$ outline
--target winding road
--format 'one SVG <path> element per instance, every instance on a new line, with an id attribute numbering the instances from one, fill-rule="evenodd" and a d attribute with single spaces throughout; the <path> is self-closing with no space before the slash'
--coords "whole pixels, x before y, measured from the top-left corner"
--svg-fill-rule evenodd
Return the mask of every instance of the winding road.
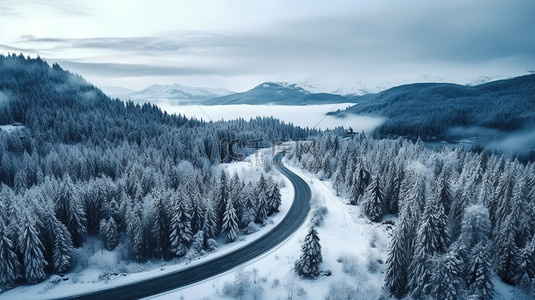
<path id="1" fill-rule="evenodd" d="M 273 157 L 273 163 L 278 170 L 291 181 L 295 191 L 295 199 L 290 209 L 285 217 L 277 226 L 255 241 L 227 254 L 202 263 L 189 268 L 144 280 L 106 289 L 71 296 L 66 299 L 136 299 L 151 296 L 195 283 L 204 280 L 232 269 L 254 258 L 267 252 L 281 243 L 291 235 L 304 223 L 310 209 L 310 202 L 311 192 L 309 186 L 298 176 L 282 165 L 282 154 L 280 153 Z"/>

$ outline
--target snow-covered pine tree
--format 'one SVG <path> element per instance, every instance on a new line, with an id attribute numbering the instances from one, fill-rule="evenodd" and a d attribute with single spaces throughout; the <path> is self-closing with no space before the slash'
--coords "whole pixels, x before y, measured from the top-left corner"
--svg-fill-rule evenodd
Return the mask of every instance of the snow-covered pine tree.
<path id="1" fill-rule="evenodd" d="M 473 205 L 466 208 L 464 216 L 462 221 L 461 234 L 459 238 L 459 242 L 463 243 L 465 248 L 469 251 L 477 244 L 483 242 L 481 243 L 487 244 L 488 240 L 489 240 L 490 228 L 491 227 L 488 210 L 485 206 L 478 204 L 480 205 Z"/>
<path id="2" fill-rule="evenodd" d="M 255 198 L 256 197 L 254 188 L 250 182 L 244 187 L 243 193 L 243 197 L 244 205 L 243 203 L 244 210 L 242 215 L 240 219 L 240 227 L 243 228 L 247 227 L 250 223 L 255 221 L 258 208 L 256 203 Z"/>
<path id="3" fill-rule="evenodd" d="M 279 212 L 279 208 L 281 204 L 281 194 L 277 184 L 273 183 L 270 190 L 268 200 L 268 215 L 271 215 L 276 212 Z"/>
<path id="4" fill-rule="evenodd" d="M 367 187 L 365 195 L 366 195 L 363 205 L 363 210 L 370 220 L 374 222 L 377 222 L 381 220 L 384 214 L 384 195 L 383 190 L 381 185 L 380 176 L 376 175 L 371 184 Z"/>
<path id="5" fill-rule="evenodd" d="M 238 219 L 235 212 L 232 199 L 227 200 L 226 209 L 223 218 L 222 233 L 226 239 L 227 243 L 230 243 L 234 241 L 238 234 Z"/>
<path id="6" fill-rule="evenodd" d="M 267 204 L 268 196 L 268 191 L 267 182 L 262 173 L 260 179 L 258 182 L 256 189 L 256 195 L 257 199 L 256 204 L 257 211 L 256 212 L 255 222 L 258 223 L 263 224 L 267 218 L 268 210 L 268 202 Z"/>
<path id="7" fill-rule="evenodd" d="M 202 231 L 204 234 L 204 243 L 205 249 L 207 246 L 207 241 L 211 239 L 214 239 L 218 234 L 217 228 L 216 217 L 212 207 L 211 203 L 208 203 L 204 214 Z"/>
<path id="8" fill-rule="evenodd" d="M 172 211 L 172 215 L 170 227 L 170 249 L 173 254 L 174 255 L 179 257 L 185 255 L 192 240 L 191 223 L 191 218 L 189 214 L 183 197 L 181 194 L 177 194 L 176 201 L 174 207 Z"/>
<path id="9" fill-rule="evenodd" d="M 220 231 L 221 227 L 226 204 L 230 196 L 229 193 L 229 186 L 227 177 L 226 173 L 223 169 L 220 176 L 219 183 L 215 191 L 215 201 L 214 199 L 216 215 L 217 217 L 218 231 Z"/>
<path id="10" fill-rule="evenodd" d="M 113 217 L 109 217 L 105 231 L 104 236 L 104 244 L 106 249 L 111 251 L 112 250 L 118 245 L 119 241 L 119 236 L 118 232 L 117 225 Z"/>
<path id="11" fill-rule="evenodd" d="M 432 268 L 431 260 L 433 256 L 443 254 L 449 245 L 449 237 L 446 226 L 447 221 L 442 204 L 439 200 L 438 194 L 427 200 L 420 222 L 415 243 L 415 250 L 409 270 L 409 286 L 411 290 L 411 295 L 416 298 L 429 294 L 430 290 L 429 282 L 431 274 Z"/>
<path id="12" fill-rule="evenodd" d="M 73 246 L 76 247 L 80 247 L 85 242 L 86 226 L 86 219 L 83 205 L 79 195 L 75 192 L 75 188 L 69 175 L 66 175 L 59 188 L 55 197 L 55 210 L 56 216 L 61 222 L 67 226 L 67 228 L 71 234 Z"/>
<path id="13" fill-rule="evenodd" d="M 54 227 L 54 233 L 55 237 L 53 249 L 53 266 L 55 272 L 64 272 L 68 271 L 71 267 L 72 259 L 72 251 L 73 249 L 70 234 L 65 225 L 56 220 L 53 225 Z"/>
<path id="14" fill-rule="evenodd" d="M 299 260 L 295 263 L 295 270 L 298 275 L 305 278 L 314 278 L 320 275 L 319 265 L 323 260 L 321 252 L 321 246 L 319 242 L 320 240 L 317 232 L 314 227 L 311 227 L 308 233 L 305 238 L 304 242 L 302 246 L 301 253 Z"/>
<path id="15" fill-rule="evenodd" d="M 494 285 L 492 279 L 492 270 L 490 262 L 490 259 L 487 247 L 484 242 L 480 242 L 475 245 L 471 252 L 470 259 L 470 263 L 468 267 L 467 278 L 466 282 L 471 299 L 489 300 L 494 298 Z"/>
<path id="16" fill-rule="evenodd" d="M 395 229 L 391 243 L 388 250 L 388 257 L 386 263 L 385 288 L 394 296 L 398 298 L 405 296 L 408 291 L 407 287 L 408 281 L 408 271 L 409 257 L 411 254 L 409 252 L 407 232 L 407 221 L 405 215 L 400 215 L 398 223 Z"/>
<path id="17" fill-rule="evenodd" d="M 44 269 L 47 263 L 43 255 L 43 247 L 41 242 L 38 237 L 39 233 L 36 228 L 35 221 L 29 216 L 30 212 L 26 212 L 21 225 L 20 223 L 21 229 L 20 238 L 18 247 L 19 248 L 23 258 L 24 277 L 29 283 L 33 284 L 44 280 L 46 276 Z"/>
<path id="18" fill-rule="evenodd" d="M 321 168 L 326 179 L 330 179 L 332 176 L 332 172 L 330 164 L 330 160 L 328 156 L 326 157 L 325 157 L 322 163 L 322 164 Z"/>
<path id="19" fill-rule="evenodd" d="M 155 247 L 154 252 L 155 256 L 161 258 L 165 259 L 169 259 L 171 247 L 169 237 L 171 233 L 171 227 L 170 229 L 171 219 L 170 214 L 168 210 L 168 205 L 163 194 L 161 193 L 153 192 L 152 198 L 154 199 L 153 213 L 154 215 L 154 222 L 151 229 L 152 237 L 155 242 Z M 182 202 L 187 210 L 187 199 Z M 191 229 L 191 216 L 188 221 L 190 224 Z"/>
<path id="20" fill-rule="evenodd" d="M 463 269 L 462 261 L 453 253 L 445 253 L 447 254 L 440 255 L 433 259 L 433 264 L 432 274 L 429 282 L 429 286 L 431 290 L 431 295 L 433 299 L 437 299 L 454 300 L 462 298 L 462 290 L 464 287 L 464 281 L 462 277 Z"/>
<path id="21" fill-rule="evenodd" d="M 204 248 L 204 232 L 201 230 L 200 229 L 193 237 L 193 242 L 191 246 L 192 251 L 197 254 L 201 254 Z"/>
<path id="22" fill-rule="evenodd" d="M 4 220 L 0 212 L 0 292 L 4 290 L 13 288 L 15 285 L 15 281 L 21 278 L 21 266 L 18 260 L 17 255 L 15 251 L 15 246 L 9 238 L 9 234 L 5 225 Z"/>
<path id="23" fill-rule="evenodd" d="M 514 284 L 514 280 L 518 275 L 517 259 L 519 250 L 516 244 L 515 239 L 517 227 L 514 221 L 514 216 L 511 215 L 507 217 L 500 227 L 496 238 L 495 239 L 495 251 L 496 255 L 495 268 L 496 273 L 501 277 L 503 281 L 510 284 Z"/>

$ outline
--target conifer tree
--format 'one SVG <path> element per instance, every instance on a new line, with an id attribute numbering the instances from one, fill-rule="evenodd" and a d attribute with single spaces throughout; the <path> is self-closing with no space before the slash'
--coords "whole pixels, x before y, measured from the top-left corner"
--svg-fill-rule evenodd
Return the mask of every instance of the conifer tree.
<path id="1" fill-rule="evenodd" d="M 467 287 L 472 298 L 483 300 L 488 300 L 493 299 L 494 293 L 494 285 L 492 279 L 492 269 L 490 264 L 490 260 L 487 248 L 484 242 L 480 242 L 472 249 L 470 262 L 468 269 Z"/>
<path id="2" fill-rule="evenodd" d="M 46 275 L 45 276 L 44 268 L 47 263 L 43 255 L 43 247 L 41 242 L 38 237 L 39 235 L 35 226 L 35 221 L 30 219 L 31 218 L 26 214 L 21 225 L 21 236 L 19 242 L 19 248 L 23 257 L 24 277 L 29 283 L 33 284 L 44 280 Z"/>
<path id="3" fill-rule="evenodd" d="M 377 174 L 370 185 L 367 188 L 365 200 L 363 204 L 363 209 L 365 213 L 371 221 L 376 222 L 380 221 L 384 214 L 384 195 L 383 190 L 381 186 L 380 178 Z"/>
<path id="4" fill-rule="evenodd" d="M 271 186 L 271 190 L 269 194 L 268 203 L 268 215 L 270 215 L 276 212 L 279 212 L 279 208 L 281 204 L 281 194 L 277 184 L 275 183 Z"/>
<path id="5" fill-rule="evenodd" d="M 206 239 L 211 239 L 215 238 L 218 234 L 217 229 L 216 217 L 213 210 L 211 203 L 208 203 L 203 217 L 203 225 L 202 230 L 204 233 Z"/>
<path id="6" fill-rule="evenodd" d="M 238 219 L 236 215 L 234 207 L 231 198 L 227 202 L 226 208 L 223 219 L 222 229 L 222 233 L 225 237 L 228 244 L 234 241 L 238 234 Z"/>
<path id="7" fill-rule="evenodd" d="M 464 288 L 464 284 L 462 276 L 463 270 L 462 262 L 454 253 L 447 253 L 438 257 L 433 260 L 433 268 L 430 280 L 431 296 L 435 299 L 455 300 L 463 297 L 460 289 Z"/>
<path id="8" fill-rule="evenodd" d="M 65 225 L 59 222 L 54 222 L 54 231 L 55 237 L 53 249 L 53 266 L 55 272 L 65 272 L 69 270 L 71 266 L 72 260 L 72 251 L 73 249 L 70 234 Z"/>
<path id="9" fill-rule="evenodd" d="M 508 216 L 505 220 L 501 226 L 500 226 L 498 234 L 495 240 L 496 242 L 496 255 L 495 270 L 505 283 L 513 284 L 515 279 L 518 275 L 517 261 L 519 250 L 515 241 L 516 231 L 516 227 L 513 220 L 513 216 Z"/>
<path id="10" fill-rule="evenodd" d="M 318 277 L 320 273 L 319 266 L 323 259 L 321 252 L 321 246 L 319 242 L 320 240 L 317 232 L 314 227 L 311 227 L 308 233 L 305 238 L 304 242 L 302 246 L 301 253 L 299 260 L 295 263 L 295 270 L 298 275 L 305 278 L 313 278 Z"/>
<path id="11" fill-rule="evenodd" d="M 15 250 L 15 246 L 11 240 L 9 239 L 7 229 L 5 225 L 4 220 L 0 212 L 0 291 L 13 288 L 15 285 L 15 281 L 21 277 L 21 267 L 16 254 Z"/>
<path id="12" fill-rule="evenodd" d="M 386 263 L 385 288 L 393 295 L 398 298 L 401 298 L 406 295 L 407 291 L 408 277 L 408 266 L 410 253 L 409 252 L 407 232 L 406 233 L 408 227 L 406 217 L 402 215 L 395 229 L 394 233 L 388 252 L 388 257 Z"/>
<path id="13" fill-rule="evenodd" d="M 182 256 L 186 254 L 188 250 L 189 245 L 192 241 L 191 222 L 191 218 L 189 214 L 183 197 L 179 194 L 178 196 L 172 212 L 171 225 L 170 229 L 171 231 L 170 237 L 171 252 L 176 256 Z"/>

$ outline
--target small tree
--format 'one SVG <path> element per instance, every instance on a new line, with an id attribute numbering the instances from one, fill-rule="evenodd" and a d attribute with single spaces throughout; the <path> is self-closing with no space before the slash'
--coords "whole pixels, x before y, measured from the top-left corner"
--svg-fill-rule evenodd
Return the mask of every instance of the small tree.
<path id="1" fill-rule="evenodd" d="M 305 239 L 302 249 L 300 259 L 296 262 L 295 266 L 295 270 L 299 276 L 307 278 L 314 278 L 320 275 L 319 265 L 322 261 L 321 246 L 319 242 L 320 240 L 317 232 L 314 227 L 311 227 Z"/>

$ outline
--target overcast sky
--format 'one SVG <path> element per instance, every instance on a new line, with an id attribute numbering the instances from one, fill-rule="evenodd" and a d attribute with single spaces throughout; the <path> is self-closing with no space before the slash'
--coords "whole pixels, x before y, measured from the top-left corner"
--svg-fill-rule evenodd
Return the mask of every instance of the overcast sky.
<path id="1" fill-rule="evenodd" d="M 45 1 L 0 0 L 0 51 L 39 55 L 51 62 L 58 62 L 67 69 L 80 74 L 98 86 L 119 86 L 138 90 L 155 83 L 166 84 L 174 82 L 187 85 L 225 88 L 237 91 L 246 90 L 264 81 L 308 82 L 330 90 L 342 87 L 345 91 L 361 89 L 375 90 L 405 83 L 425 81 L 445 81 L 465 84 L 490 79 L 505 78 L 529 73 L 535 69 L 535 0 L 497 1 L 492 0 L 444 1 L 387 0 L 383 1 L 241 0 L 142 1 L 98 0 L 49 0 Z"/>

